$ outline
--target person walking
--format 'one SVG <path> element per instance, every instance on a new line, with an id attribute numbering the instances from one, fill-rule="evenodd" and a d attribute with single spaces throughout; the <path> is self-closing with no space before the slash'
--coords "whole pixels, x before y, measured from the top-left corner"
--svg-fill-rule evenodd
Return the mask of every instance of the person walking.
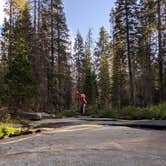
<path id="1" fill-rule="evenodd" d="M 78 96 L 79 94 L 79 99 L 80 109 L 81 115 L 84 115 L 85 113 L 85 108 L 87 104 L 87 102 L 86 95 L 83 93 L 77 92 Z"/>
<path id="2" fill-rule="evenodd" d="M 86 96 L 83 92 L 81 95 L 80 93 L 80 97 L 81 109 L 81 114 L 84 115 L 85 113 L 85 109 L 87 102 Z"/>

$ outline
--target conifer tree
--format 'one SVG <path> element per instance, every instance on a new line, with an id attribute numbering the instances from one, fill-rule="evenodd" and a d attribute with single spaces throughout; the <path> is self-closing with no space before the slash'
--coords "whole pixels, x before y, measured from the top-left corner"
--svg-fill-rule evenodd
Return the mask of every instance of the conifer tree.
<path id="1" fill-rule="evenodd" d="M 85 55 L 84 50 L 84 46 L 83 39 L 79 31 L 78 30 L 77 35 L 75 39 L 74 48 L 74 59 L 76 66 L 76 80 L 77 84 L 76 82 L 77 85 L 76 86 L 77 90 L 81 90 L 82 92 L 83 88 L 83 78 L 84 74 L 83 69 L 83 60 Z"/>
<path id="2" fill-rule="evenodd" d="M 9 23 L 5 17 L 4 22 L 1 33 L 2 38 L 1 41 L 1 60 L 0 60 L 2 64 L 7 64 L 8 56 L 9 41 L 8 43 L 9 39 Z"/>
<path id="3" fill-rule="evenodd" d="M 0 95 L 1 93 L 0 98 L 0 107 L 6 104 L 7 104 L 6 98 L 6 94 L 5 89 L 6 91 L 5 80 L 5 76 L 7 71 L 8 49 L 8 41 L 9 37 L 8 39 L 9 33 L 9 24 L 6 18 L 5 17 L 4 22 L 1 33 L 1 40 L 0 47 L 1 45 L 0 51 L 1 49 L 0 54 Z"/>
<path id="4" fill-rule="evenodd" d="M 92 79 L 92 66 L 91 62 L 92 54 L 91 50 L 92 42 L 92 33 L 90 29 L 87 36 L 87 39 L 85 45 L 85 56 L 83 62 L 84 62 L 83 65 L 84 78 L 84 82 L 83 87 L 85 95 L 86 94 L 88 101 L 89 104 L 92 104 L 94 99 L 93 100 L 92 93 L 93 95 L 92 88 L 93 90 L 92 86 L 93 88 Z"/>
<path id="5" fill-rule="evenodd" d="M 116 30 L 116 32 L 120 34 L 121 32 L 121 36 L 123 36 L 122 40 L 124 43 L 124 53 L 125 59 L 127 63 L 126 66 L 128 72 L 129 80 L 128 78 L 129 86 L 129 100 L 130 104 L 135 104 L 135 96 L 134 77 L 134 72 L 133 74 L 134 68 L 134 57 L 135 51 L 134 53 L 135 43 L 135 27 L 137 22 L 136 21 L 134 18 L 135 16 L 137 1 L 135 0 L 117 0 L 114 14 L 116 13 L 115 24 L 117 24 L 117 27 L 121 27 L 119 31 Z"/>
<path id="6" fill-rule="evenodd" d="M 164 90 L 165 92 L 164 83 L 164 69 L 163 71 L 164 63 L 164 37 L 165 33 L 164 30 L 165 32 L 164 25 L 165 27 L 164 23 L 166 23 L 166 20 L 164 20 L 165 15 L 166 16 L 165 12 L 166 8 L 166 3 L 164 6 L 164 2 L 160 0 L 157 0 L 156 3 L 156 19 L 157 25 L 158 41 L 158 68 L 159 68 L 158 72 L 159 84 L 159 89 L 160 101 L 161 103 L 164 99 Z"/>
<path id="7" fill-rule="evenodd" d="M 137 45 L 137 52 L 136 54 L 137 58 L 136 62 L 139 69 L 137 73 L 138 77 L 137 80 L 139 89 L 137 90 L 137 94 L 139 102 L 139 104 L 143 105 L 147 105 L 148 104 L 153 103 L 155 87 L 154 86 L 155 77 L 154 72 L 155 74 L 154 59 L 155 53 L 153 48 L 155 45 L 155 41 L 153 40 L 154 36 L 155 22 L 155 5 L 154 0 L 147 1 L 143 1 L 141 0 L 139 4 L 138 17 L 137 16 L 138 22 L 137 33 L 136 35 L 138 40 Z"/>
<path id="8" fill-rule="evenodd" d="M 69 93 L 69 89 L 68 84 L 71 84 L 70 68 L 68 62 L 68 60 L 71 58 L 67 56 L 69 55 L 67 51 L 69 44 L 68 40 L 69 35 L 68 34 L 68 30 L 66 22 L 65 14 L 63 10 L 63 4 L 61 0 L 55 0 L 57 1 L 49 0 L 45 0 L 43 4 L 44 7 L 46 12 L 44 13 L 45 17 L 44 21 L 47 22 L 45 25 L 48 32 L 47 33 L 49 37 L 49 42 L 48 59 L 48 79 L 49 101 L 49 105 L 52 105 L 52 109 L 62 111 L 66 106 L 67 101 L 71 98 L 71 90 Z M 68 96 L 68 99 L 65 97 Z"/>
<path id="9" fill-rule="evenodd" d="M 112 107 L 113 107 L 119 110 L 125 103 L 128 98 L 128 94 L 126 90 L 127 83 L 126 72 L 126 65 L 125 46 L 125 40 L 124 29 L 122 25 L 123 21 L 122 15 L 120 14 L 118 14 L 121 9 L 119 5 L 119 7 L 112 11 L 111 20 L 112 25 L 113 23 L 113 39 L 112 43 L 113 49 L 113 61 L 111 87 L 111 101 Z"/>
<path id="10" fill-rule="evenodd" d="M 109 68 L 110 68 L 109 64 L 110 64 L 109 62 L 111 54 L 110 49 L 110 43 L 108 34 L 104 27 L 101 27 L 100 31 L 100 35 L 99 40 L 97 43 L 97 47 L 96 51 L 98 52 L 98 57 L 100 57 L 99 74 L 99 84 L 98 88 L 99 92 L 99 103 L 102 108 L 108 108 L 110 105 L 110 77 Z"/>
<path id="11" fill-rule="evenodd" d="M 29 55 L 31 51 L 30 40 L 30 39 L 31 21 L 30 19 L 31 17 L 29 13 L 28 5 L 27 3 L 23 11 L 20 11 L 20 14 L 17 19 L 15 24 L 14 31 L 13 29 L 15 41 L 13 42 L 12 51 L 12 56 L 9 57 L 8 67 L 8 71 L 6 75 L 6 82 L 8 86 L 8 99 L 10 104 L 8 105 L 14 108 L 26 108 L 26 106 L 31 104 L 33 103 L 33 99 L 35 92 L 35 85 L 32 78 L 32 72 L 31 65 L 29 59 Z"/>

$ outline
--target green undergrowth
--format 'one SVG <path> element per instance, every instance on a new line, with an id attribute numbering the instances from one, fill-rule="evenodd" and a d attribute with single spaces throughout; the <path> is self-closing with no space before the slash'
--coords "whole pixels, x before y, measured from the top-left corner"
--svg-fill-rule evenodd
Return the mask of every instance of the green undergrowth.
<path id="1" fill-rule="evenodd" d="M 0 123 L 0 138 L 3 138 L 5 136 L 13 136 L 21 134 L 22 130 L 20 128 L 16 128 L 12 127 L 12 125 L 4 123 Z"/>
<path id="2" fill-rule="evenodd" d="M 16 118 L 16 119 L 11 117 L 11 116 L 12 115 L 8 114 L 2 118 L 1 121 L 3 123 L 10 124 L 14 124 L 12 125 L 16 124 L 20 124 L 24 126 L 24 127 L 28 127 L 30 125 L 30 121 L 26 119 Z"/>
<path id="3" fill-rule="evenodd" d="M 143 108 L 130 106 L 126 107 L 119 112 L 119 116 L 123 118 L 124 119 L 149 119 L 160 120 L 158 119 L 165 120 L 166 118 L 166 103 L 163 103 L 161 104 L 148 106 Z"/>
<path id="4" fill-rule="evenodd" d="M 63 112 L 57 113 L 53 115 L 52 114 L 52 118 L 59 119 L 60 118 L 73 117 L 77 117 L 81 114 L 77 111 L 65 111 Z"/>
<path id="5" fill-rule="evenodd" d="M 112 109 L 107 109 L 103 110 L 102 108 L 101 110 L 95 109 L 87 110 L 86 115 L 91 117 L 94 118 L 107 118 L 120 119 L 135 120 L 148 119 L 152 119 L 156 120 L 160 119 L 162 120 L 166 120 L 166 103 L 162 103 L 157 105 L 152 105 L 145 107 L 139 107 L 129 106 L 125 107 L 120 110 Z"/>
<path id="6" fill-rule="evenodd" d="M 63 116 L 66 117 L 77 117 L 81 114 L 77 111 L 67 111 L 63 113 Z"/>
<path id="7" fill-rule="evenodd" d="M 125 107 L 120 110 L 112 109 L 114 108 L 108 109 L 97 109 L 96 107 L 92 108 L 93 107 L 87 107 L 86 110 L 85 116 L 87 116 L 93 118 L 105 118 L 120 119 L 133 120 L 152 119 L 156 120 L 160 119 L 162 120 L 166 120 L 166 103 L 162 103 L 157 105 L 152 105 L 144 107 L 140 107 L 130 106 Z M 79 117 L 80 115 L 79 111 L 78 110 L 76 111 L 67 111 L 59 113 L 54 114 L 52 117 L 53 118 L 57 118 L 74 117 Z"/>

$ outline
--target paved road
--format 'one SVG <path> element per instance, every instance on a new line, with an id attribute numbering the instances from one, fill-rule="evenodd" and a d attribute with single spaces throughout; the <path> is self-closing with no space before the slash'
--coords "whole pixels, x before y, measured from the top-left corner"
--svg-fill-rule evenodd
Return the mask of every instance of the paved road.
<path id="1" fill-rule="evenodd" d="M 69 126 L 57 129 L 52 129 L 46 132 L 33 135 L 23 136 L 15 138 L 0 141 L 0 166 L 166 166 L 166 131 L 152 130 L 137 129 L 125 127 L 116 126 L 106 126 L 91 124 L 83 124 L 81 125 Z"/>

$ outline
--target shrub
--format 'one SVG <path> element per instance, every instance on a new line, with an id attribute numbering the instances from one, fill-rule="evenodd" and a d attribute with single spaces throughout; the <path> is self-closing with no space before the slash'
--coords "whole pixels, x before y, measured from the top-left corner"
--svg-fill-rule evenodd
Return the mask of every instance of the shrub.
<path id="1" fill-rule="evenodd" d="M 155 106 L 150 106 L 149 109 L 149 115 L 151 115 L 151 118 L 158 119 L 166 119 L 166 103 L 162 103 L 160 104 L 159 104 Z"/>
<path id="2" fill-rule="evenodd" d="M 148 106 L 150 107 L 146 107 L 144 110 L 144 118 L 149 119 L 159 119 L 160 115 L 160 111 L 157 106 Z"/>
<path id="3" fill-rule="evenodd" d="M 128 106 L 119 111 L 112 109 L 108 109 L 102 110 L 97 109 L 97 107 L 88 107 L 87 106 L 85 115 L 94 118 L 106 118 L 123 119 L 133 120 L 150 119 L 166 119 L 166 103 L 160 103 L 162 104 L 148 106 L 146 107 L 141 108 L 141 107 Z M 77 111 L 66 111 L 66 112 L 55 114 L 54 118 L 71 117 L 79 117 L 77 116 L 81 114 Z"/>
<path id="4" fill-rule="evenodd" d="M 3 130 L 0 126 L 0 138 L 4 136 Z"/>
<path id="5" fill-rule="evenodd" d="M 52 115 L 51 114 L 51 118 L 58 119 L 63 118 L 63 114 L 61 113 L 57 113 Z"/>
<path id="6" fill-rule="evenodd" d="M 87 108 L 85 114 L 86 116 L 90 116 L 94 118 L 97 118 L 99 115 L 99 110 L 96 108 L 90 109 L 92 108 Z"/>
<path id="7" fill-rule="evenodd" d="M 124 119 L 166 119 L 166 103 L 161 103 L 163 104 L 155 105 L 148 106 L 144 108 L 137 107 L 131 106 L 130 106 L 123 108 L 120 112 L 120 117 Z"/>
<path id="8" fill-rule="evenodd" d="M 21 129 L 17 128 L 14 128 L 12 127 L 8 124 L 1 123 L 0 126 L 0 138 L 4 136 L 11 136 L 20 134 L 22 132 Z"/>
<path id="9" fill-rule="evenodd" d="M 78 117 L 80 115 L 78 111 L 65 111 L 64 113 L 63 111 L 63 116 L 66 117 Z"/>
<path id="10" fill-rule="evenodd" d="M 124 119 L 142 119 L 143 117 L 142 113 L 143 113 L 142 109 L 138 107 L 130 106 L 123 108 L 119 113 L 121 118 L 122 117 Z"/>
<path id="11" fill-rule="evenodd" d="M 113 118 L 118 119 L 119 117 L 119 113 L 115 110 L 109 109 L 104 110 L 100 111 L 99 116 L 101 118 Z"/>

